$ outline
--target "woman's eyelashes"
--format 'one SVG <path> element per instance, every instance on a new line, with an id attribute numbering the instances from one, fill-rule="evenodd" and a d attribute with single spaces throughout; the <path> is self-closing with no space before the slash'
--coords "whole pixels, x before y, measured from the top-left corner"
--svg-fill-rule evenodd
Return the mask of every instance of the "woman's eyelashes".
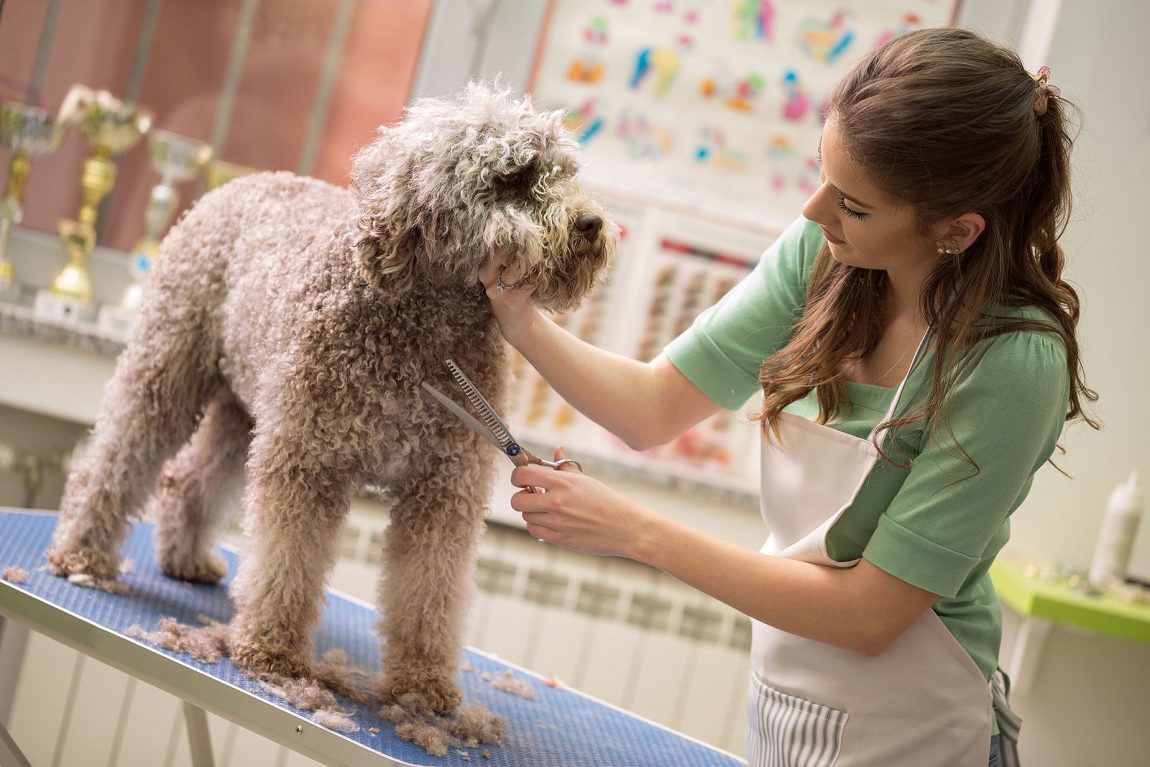
<path id="1" fill-rule="evenodd" d="M 867 218 L 868 214 L 851 208 L 845 203 L 845 197 L 840 194 L 837 197 L 837 206 L 847 215 L 852 218 L 859 219 L 863 219 Z"/>

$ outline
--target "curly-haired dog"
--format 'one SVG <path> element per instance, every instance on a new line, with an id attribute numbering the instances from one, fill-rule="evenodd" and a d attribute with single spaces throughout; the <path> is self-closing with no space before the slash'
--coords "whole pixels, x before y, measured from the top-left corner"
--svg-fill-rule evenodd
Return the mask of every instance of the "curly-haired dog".
<path id="1" fill-rule="evenodd" d="M 140 511 L 154 483 L 157 558 L 165 573 L 184 580 L 217 581 L 225 570 L 211 549 L 226 517 L 217 495 L 235 479 L 244 481 L 245 549 L 232 589 L 237 611 L 228 634 L 231 657 L 246 669 L 299 676 L 310 672 L 310 635 L 318 620 L 326 576 L 337 557 L 338 530 L 354 490 L 365 483 L 383 487 L 394 499 L 378 593 L 384 671 L 378 692 L 416 710 L 448 712 L 462 700 L 456 682 L 476 546 L 499 456 L 435 402 L 421 397 L 421 381 L 451 388 L 444 360 L 453 357 L 497 407 L 505 398 L 505 348 L 477 273 L 489 253 L 508 253 L 508 274 L 523 275 L 539 307 L 570 310 L 591 290 L 614 251 L 618 231 L 577 185 L 577 143 L 563 130 L 560 113 L 536 113 L 527 100 L 474 84 L 457 100 L 421 100 L 354 157 L 350 190 L 284 172 L 246 176 L 204 196 L 167 236 L 148 283 L 146 300 L 107 389 L 91 439 L 66 483 L 61 519 L 47 557 L 55 573 L 115 578 L 128 520 Z"/>

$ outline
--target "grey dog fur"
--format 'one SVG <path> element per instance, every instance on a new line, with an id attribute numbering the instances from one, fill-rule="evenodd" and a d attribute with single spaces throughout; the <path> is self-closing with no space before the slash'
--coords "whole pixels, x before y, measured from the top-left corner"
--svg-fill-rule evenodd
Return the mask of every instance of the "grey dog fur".
<path id="1" fill-rule="evenodd" d="M 442 361 L 451 356 L 498 408 L 506 401 L 507 369 L 504 344 L 477 272 L 494 252 L 534 290 L 532 301 L 547 310 L 569 310 L 590 292 L 613 255 L 618 231 L 577 183 L 578 147 L 556 112 L 540 112 L 502 88 L 473 84 L 456 99 L 420 99 L 355 156 L 349 189 L 284 172 L 259 173 L 236 180 L 204 196 L 167 236 L 147 281 L 145 301 L 107 389 L 89 442 L 69 476 L 48 560 L 55 573 L 115 578 L 128 523 L 146 507 L 156 522 L 157 562 L 173 578 L 213 582 L 225 574 L 213 547 L 227 519 L 222 491 L 243 483 L 245 545 L 231 592 L 237 610 L 228 630 L 229 654 L 238 665 L 255 672 L 301 676 L 312 669 L 310 636 L 318 621 L 325 580 L 336 558 L 339 529 L 357 486 L 375 484 L 394 498 L 378 589 L 383 662 L 380 696 L 424 711 L 449 712 L 462 700 L 456 681 L 472 584 L 473 563 L 499 455 L 437 404 L 420 395 L 423 380 L 447 392 L 452 385 Z"/>

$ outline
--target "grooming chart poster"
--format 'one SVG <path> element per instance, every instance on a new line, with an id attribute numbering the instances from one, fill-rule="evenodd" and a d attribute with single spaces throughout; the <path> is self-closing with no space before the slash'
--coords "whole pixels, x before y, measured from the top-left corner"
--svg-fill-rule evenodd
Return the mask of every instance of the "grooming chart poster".
<path id="1" fill-rule="evenodd" d="M 751 0 L 551 0 L 548 23 L 539 50 L 532 88 L 538 107 L 568 109 L 568 124 L 582 142 L 588 180 L 603 187 L 779 230 L 800 213 L 801 205 L 818 184 L 817 148 L 822 124 L 822 103 L 833 86 L 859 58 L 892 37 L 910 30 L 952 23 L 957 0 Z"/>

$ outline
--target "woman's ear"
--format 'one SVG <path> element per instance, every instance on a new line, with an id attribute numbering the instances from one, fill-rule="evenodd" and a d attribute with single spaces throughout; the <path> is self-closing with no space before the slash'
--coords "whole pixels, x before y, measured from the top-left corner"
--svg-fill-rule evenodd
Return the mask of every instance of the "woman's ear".
<path id="1" fill-rule="evenodd" d="M 986 223 L 982 215 L 973 212 L 969 212 L 961 215 L 946 225 L 943 241 L 950 247 L 954 247 L 959 251 L 964 251 L 974 244 L 985 229 Z"/>

